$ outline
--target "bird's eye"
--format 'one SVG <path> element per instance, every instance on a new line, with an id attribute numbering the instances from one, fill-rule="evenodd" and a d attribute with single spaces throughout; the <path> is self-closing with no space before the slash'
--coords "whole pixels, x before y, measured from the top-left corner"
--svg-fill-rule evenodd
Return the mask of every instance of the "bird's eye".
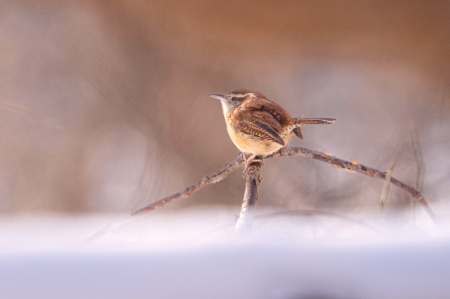
<path id="1" fill-rule="evenodd" d="M 243 98 L 239 97 L 232 97 L 232 99 L 230 100 L 235 101 L 239 101 Z"/>

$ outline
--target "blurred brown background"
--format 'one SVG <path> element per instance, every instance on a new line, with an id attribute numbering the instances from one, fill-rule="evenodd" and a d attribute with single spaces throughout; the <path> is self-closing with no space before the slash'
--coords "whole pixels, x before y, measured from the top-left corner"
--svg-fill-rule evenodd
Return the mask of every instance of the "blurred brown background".
<path id="1" fill-rule="evenodd" d="M 4 213 L 38 211 L 81 212 L 127 212 L 182 189 L 235 158 L 239 152 L 228 138 L 219 102 L 207 97 L 208 93 L 225 93 L 241 87 L 259 91 L 283 106 L 294 116 L 338 118 L 334 126 L 304 127 L 305 140 L 294 139 L 291 144 L 331 153 L 343 159 L 351 159 L 385 171 L 400 144 L 411 137 L 411 122 L 416 127 L 424 162 L 422 193 L 430 203 L 447 200 L 450 193 L 450 104 L 449 100 L 450 58 L 450 5 L 448 1 L 378 1 L 372 0 L 338 1 L 172 1 L 121 0 L 117 1 L 19 1 L 1 0 L 0 5 L 0 211 Z M 287 209 L 300 208 L 348 208 L 377 207 L 383 183 L 357 174 L 351 174 L 319 162 L 296 157 L 268 160 L 265 164 L 258 205 Z M 172 209 L 217 204 L 241 206 L 244 183 L 239 169 L 223 182 L 208 187 L 189 198 L 166 207 Z M 411 185 L 416 185 L 417 165 L 411 148 L 407 148 L 395 168 L 394 176 Z M 392 208 L 410 204 L 409 195 L 392 187 L 388 204 Z"/>

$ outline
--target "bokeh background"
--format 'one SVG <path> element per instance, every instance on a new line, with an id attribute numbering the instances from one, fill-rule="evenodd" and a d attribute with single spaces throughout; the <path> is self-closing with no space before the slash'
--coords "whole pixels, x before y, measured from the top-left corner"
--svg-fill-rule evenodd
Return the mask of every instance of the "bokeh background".
<path id="1" fill-rule="evenodd" d="M 239 152 L 228 138 L 219 102 L 207 97 L 208 93 L 225 93 L 238 88 L 257 90 L 284 107 L 294 116 L 337 118 L 333 126 L 312 126 L 303 128 L 305 140 L 294 139 L 291 144 L 331 153 L 339 158 L 350 159 L 381 170 L 387 169 L 399 146 L 416 132 L 416 152 L 422 153 L 418 163 L 412 147 L 408 146 L 397 163 L 393 176 L 420 189 L 431 205 L 448 201 L 450 172 L 449 148 L 450 144 L 450 6 L 448 1 L 392 1 L 370 0 L 340 1 L 225 1 L 193 0 L 189 1 L 97 0 L 82 1 L 0 0 L 0 213 L 32 212 L 109 212 L 126 213 L 182 189 L 234 159 Z M 305 208 L 328 209 L 342 208 L 349 209 L 378 208 L 383 182 L 341 170 L 316 161 L 296 157 L 267 160 L 265 164 L 258 206 L 288 210 Z M 220 183 L 209 186 L 187 199 L 168 205 L 166 209 L 181 209 L 207 205 L 224 205 L 239 210 L 245 184 L 239 170 Z M 387 205 L 391 209 L 401 209 L 412 202 L 407 194 L 392 187 Z"/>

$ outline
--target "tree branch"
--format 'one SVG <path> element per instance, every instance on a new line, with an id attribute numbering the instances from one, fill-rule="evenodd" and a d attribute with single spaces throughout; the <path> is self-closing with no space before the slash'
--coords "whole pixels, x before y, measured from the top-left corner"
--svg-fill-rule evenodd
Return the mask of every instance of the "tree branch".
<path id="1" fill-rule="evenodd" d="M 155 202 L 143 207 L 124 217 L 107 225 L 102 229 L 87 239 L 84 243 L 92 243 L 104 235 L 124 224 L 136 219 L 140 216 L 144 215 L 164 206 L 168 203 L 182 198 L 189 197 L 193 193 L 201 189 L 211 183 L 216 183 L 224 179 L 233 171 L 245 162 L 244 154 L 240 153 L 234 161 L 228 163 L 218 170 L 204 177 L 194 185 L 188 187 L 181 191 L 168 196 Z"/>
<path id="2" fill-rule="evenodd" d="M 380 198 L 380 202 L 381 210 L 383 210 L 386 203 L 390 188 L 390 182 L 393 171 L 394 168 L 398 160 L 402 154 L 408 144 L 408 142 L 404 141 L 400 146 L 398 149 L 396 154 L 391 162 L 390 162 L 388 170 L 385 172 L 386 176 L 382 192 Z"/>
<path id="3" fill-rule="evenodd" d="M 386 173 L 373 168 L 371 168 L 353 161 L 351 162 L 337 158 L 331 155 L 322 152 L 311 150 L 301 147 L 285 147 L 272 154 L 264 157 L 265 159 L 267 158 L 287 156 L 295 156 L 299 155 L 305 157 L 310 158 L 331 164 L 337 168 L 342 168 L 350 172 L 357 172 L 378 179 L 386 180 Z M 420 192 L 391 176 L 390 179 L 390 183 L 406 191 L 421 204 L 430 217 L 431 217 L 435 224 L 437 224 L 437 218 Z"/>
<path id="4" fill-rule="evenodd" d="M 248 170 L 244 174 L 246 181 L 246 186 L 242 205 L 240 215 L 235 227 L 236 232 L 243 234 L 248 234 L 252 232 L 253 214 L 255 205 L 258 199 L 258 186 L 261 182 L 261 178 L 260 176 L 262 165 L 262 159 L 260 162 L 255 161 L 249 166 Z"/>
<path id="5" fill-rule="evenodd" d="M 87 239 L 84 243 L 89 243 L 93 242 L 112 230 L 141 216 L 149 213 L 173 201 L 183 198 L 188 197 L 193 193 L 199 190 L 210 183 L 216 183 L 226 178 L 229 174 L 240 166 L 244 164 L 245 160 L 244 154 L 240 153 L 236 159 L 211 174 L 206 176 L 195 184 L 177 193 L 173 194 L 139 209 L 125 217 L 110 223 L 102 229 Z M 350 172 L 357 172 L 375 178 L 386 180 L 386 173 L 366 166 L 353 161 L 351 162 L 337 158 L 328 154 L 300 147 L 285 147 L 272 154 L 264 157 L 264 159 L 287 156 L 301 156 L 332 164 L 333 167 L 342 168 Z M 244 216 L 239 225 L 239 220 L 236 226 L 236 231 L 245 231 L 251 224 L 251 217 L 257 198 L 257 188 L 261 180 L 260 175 L 261 165 L 255 161 L 249 168 L 250 174 L 253 170 L 253 175 L 243 174 L 247 177 L 246 191 L 240 217 Z M 420 203 L 436 225 L 437 218 L 420 192 L 415 189 L 390 176 L 390 182 L 400 188 L 407 192 Z"/>

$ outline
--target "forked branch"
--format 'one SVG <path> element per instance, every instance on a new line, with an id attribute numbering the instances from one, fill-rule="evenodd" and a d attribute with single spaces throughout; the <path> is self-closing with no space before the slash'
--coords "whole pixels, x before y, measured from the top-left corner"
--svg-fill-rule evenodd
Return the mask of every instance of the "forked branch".
<path id="1" fill-rule="evenodd" d="M 195 184 L 188 187 L 179 192 L 175 193 L 143 207 L 120 219 L 112 222 L 107 225 L 102 229 L 94 234 L 85 241 L 85 243 L 90 243 L 95 241 L 104 235 L 124 224 L 136 219 L 140 216 L 147 214 L 166 205 L 166 204 L 179 199 L 187 197 L 211 183 L 216 183 L 226 178 L 230 172 L 234 171 L 235 169 L 244 164 L 245 160 L 243 153 L 240 153 L 234 161 L 228 163 L 218 170 L 204 177 Z"/>
<path id="2" fill-rule="evenodd" d="M 294 156 L 299 155 L 305 157 L 314 159 L 331 164 L 335 167 L 344 169 L 350 172 L 356 172 L 375 178 L 386 180 L 387 175 L 386 172 L 371 168 L 353 161 L 352 162 L 340 159 L 328 154 L 300 147 L 284 147 L 278 151 L 263 158 L 268 158 L 286 156 Z M 390 179 L 390 183 L 404 190 L 410 194 L 410 196 L 417 200 L 423 207 L 435 223 L 437 219 L 434 213 L 429 206 L 427 202 L 423 197 L 421 193 L 414 188 L 402 182 L 391 176 Z"/>
<path id="3" fill-rule="evenodd" d="M 224 179 L 233 171 L 245 163 L 244 153 L 240 153 L 236 159 L 211 174 L 206 176 L 195 184 L 179 192 L 166 197 L 137 210 L 129 215 L 118 220 L 110 223 L 104 228 L 93 235 L 86 240 L 87 243 L 93 242 L 109 232 L 130 221 L 135 219 L 140 216 L 147 214 L 173 201 L 187 197 L 211 183 L 216 183 Z M 301 147 L 285 147 L 270 155 L 264 157 L 264 159 L 288 156 L 301 156 L 332 164 L 334 167 L 343 168 L 350 172 L 357 172 L 375 178 L 386 180 L 386 173 L 363 165 L 356 162 L 351 162 L 337 158 L 325 153 L 308 149 Z M 407 185 L 391 176 L 390 183 L 406 191 L 422 205 L 432 219 L 436 224 L 436 217 L 421 193 L 412 187 Z M 257 193 L 255 198 L 254 193 L 257 189 L 257 184 L 259 184 L 259 172 L 262 165 L 257 165 L 258 177 L 253 178 L 255 182 L 256 186 L 253 183 L 247 184 L 249 195 L 247 204 L 253 206 L 257 199 Z M 247 183 L 251 179 L 247 177 Z M 243 211 L 246 208 L 243 204 Z"/>

